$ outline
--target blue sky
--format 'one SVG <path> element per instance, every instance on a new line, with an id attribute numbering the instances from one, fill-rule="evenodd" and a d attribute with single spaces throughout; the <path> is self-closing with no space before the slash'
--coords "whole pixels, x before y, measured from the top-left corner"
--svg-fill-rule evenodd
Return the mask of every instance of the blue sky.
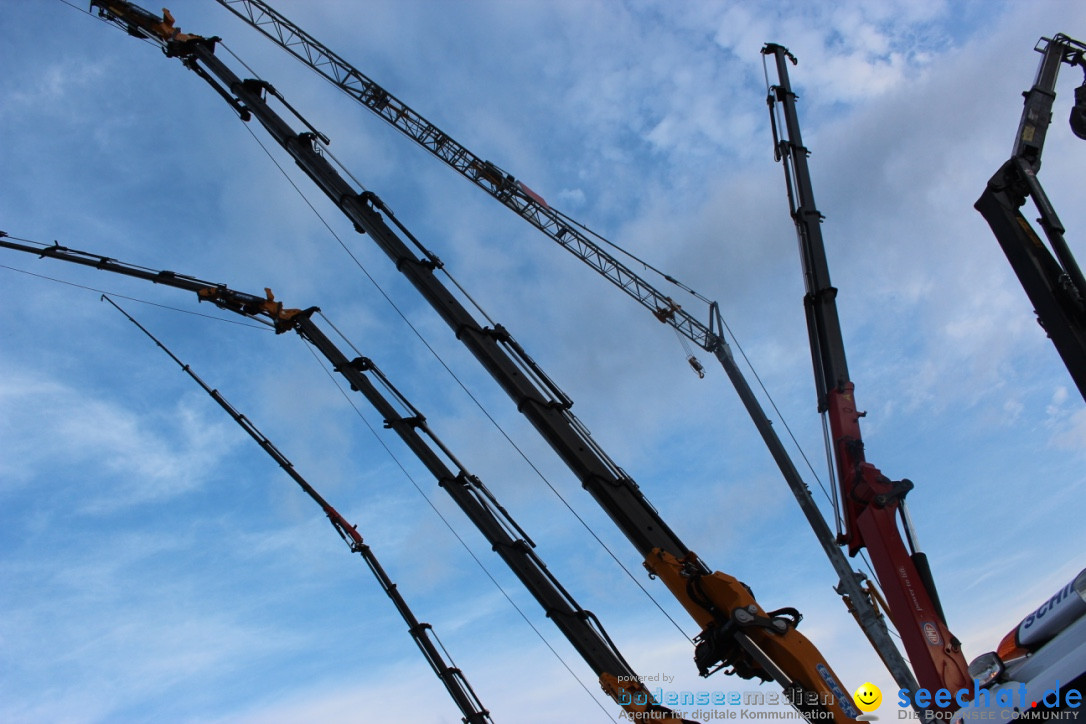
<path id="1" fill-rule="evenodd" d="M 951 624 L 970 659 L 991 649 L 1020 618 L 1086 565 L 1082 508 L 1086 410 L 973 202 L 1009 152 L 1041 35 L 1086 36 L 1086 7 L 1074 2 L 690 3 L 650 2 L 426 2 L 282 3 L 282 11 L 476 153 L 510 171 L 552 203 L 716 301 L 824 480 L 802 308 L 802 280 L 780 170 L 773 162 L 759 47 L 768 40 L 789 46 L 801 62 L 792 70 L 838 301 L 870 459 L 889 476 L 917 483 L 909 501 Z M 167 358 L 93 292 L 8 270 L 7 266 L 184 310 L 217 313 L 178 291 L 4 251 L 0 408 L 0 719 L 15 722 L 181 721 L 298 722 L 330 718 L 454 723 L 460 717 L 361 560 L 347 551 L 308 498 Z M 541 557 L 581 604 L 596 613 L 636 671 L 674 675 L 676 690 L 744 690 L 754 685 L 721 676 L 697 679 L 690 644 L 626 576 L 405 325 L 221 100 L 176 61 L 59 1 L 2 3 L 0 228 L 10 234 L 200 276 L 252 293 L 269 286 L 290 306 L 316 305 L 400 386 L 466 466 L 481 477 L 538 544 Z M 331 151 L 392 209 L 576 402 L 574 410 L 609 454 L 635 478 L 678 535 L 710 565 L 746 580 L 766 608 L 794 605 L 806 615 L 802 625 L 851 689 L 867 680 L 894 689 L 832 590 L 834 576 L 724 376 L 706 355 L 707 379 L 692 374 L 674 334 L 520 220 L 344 97 L 210 0 L 179 0 L 170 7 L 184 31 L 218 36 L 332 140 Z M 358 398 L 373 435 L 299 340 L 136 302 L 120 301 L 258 425 L 366 538 L 421 620 L 430 622 L 497 721 L 603 721 L 616 717 L 587 669 L 465 519 Z M 659 584 L 644 580 L 636 554 L 436 317 L 301 175 L 288 170 L 322 215 L 483 406 L 686 632 L 697 633 Z M 1064 71 L 1041 177 L 1081 259 L 1086 215 L 1079 197 L 1086 150 L 1064 121 L 1077 73 Z M 498 590 L 418 492 L 414 480 L 503 587 Z M 505 598 L 508 594 L 573 671 L 573 677 Z"/>

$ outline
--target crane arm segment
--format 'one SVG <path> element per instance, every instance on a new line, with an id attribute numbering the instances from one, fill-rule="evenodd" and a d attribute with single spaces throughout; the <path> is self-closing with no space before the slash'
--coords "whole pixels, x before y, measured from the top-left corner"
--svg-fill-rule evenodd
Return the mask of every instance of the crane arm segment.
<path id="1" fill-rule="evenodd" d="M 158 346 L 242 428 L 325 513 L 333 527 L 354 553 L 359 553 L 407 625 L 410 635 L 463 714 L 462 721 L 466 724 L 493 724 L 490 715 L 460 669 L 447 663 L 441 649 L 431 636 L 432 626 L 428 623 L 420 622 L 370 547 L 364 541 L 356 526 L 349 523 L 297 470 L 291 461 L 243 414 L 239 411 L 216 389 L 212 388 L 147 329 L 107 296 L 103 296 Z"/>
<path id="2" fill-rule="evenodd" d="M 84 265 L 196 293 L 199 299 L 240 315 L 272 323 L 278 333 L 295 332 L 310 343 L 352 387 L 364 397 L 448 493 L 542 607 L 546 613 L 599 678 L 602 688 L 629 713 L 653 712 L 655 719 L 682 721 L 674 712 L 658 704 L 610 639 L 594 614 L 580 607 L 536 553 L 535 544 L 504 509 L 480 479 L 465 468 L 430 429 L 423 414 L 404 397 L 368 357 L 348 358 L 310 318 L 319 308 L 284 309 L 268 289 L 264 298 L 168 271 L 157 272 L 90 253 L 59 246 L 35 247 L 0 237 L 0 247 Z M 345 521 L 332 519 L 338 530 Z M 345 529 L 353 545 L 355 536 Z"/>
<path id="3" fill-rule="evenodd" d="M 1082 396 L 1086 400 L 1086 279 L 1064 237 L 1065 230 L 1037 177 L 1041 164 L 1041 156 L 1051 119 L 1058 73 L 1063 64 L 1081 67 L 1086 75 L 1086 44 L 1059 33 L 1052 38 L 1042 38 L 1035 49 L 1043 54 L 1033 87 L 1024 93 L 1024 107 L 1011 157 L 990 180 L 974 206 L 987 221 L 1034 307 L 1039 322 L 1051 339 Z M 1085 80 L 1075 91 L 1075 102 L 1070 115 L 1071 129 L 1078 137 L 1086 139 L 1086 84 Z M 1038 221 L 1049 243 L 1045 245 L 1019 209 L 1031 199 L 1039 213 Z"/>
<path id="4" fill-rule="evenodd" d="M 1049 38 L 1041 38 L 1035 48 L 1042 56 L 1033 86 L 1024 93 L 1024 107 L 1011 156 L 1022 158 L 1034 173 L 1039 172 L 1044 144 L 1051 121 L 1053 105 L 1056 97 L 1056 84 L 1060 68 L 1065 64 L 1072 67 L 1079 66 L 1086 75 L 1086 44 L 1061 33 Z M 1075 90 L 1075 101 L 1068 120 L 1076 136 L 1086 139 L 1086 78 L 1083 83 Z"/>

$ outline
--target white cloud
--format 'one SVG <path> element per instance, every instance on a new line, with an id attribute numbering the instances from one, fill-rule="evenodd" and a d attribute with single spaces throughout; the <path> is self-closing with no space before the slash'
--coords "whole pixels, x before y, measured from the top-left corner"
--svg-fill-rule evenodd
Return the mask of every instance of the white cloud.
<path id="1" fill-rule="evenodd" d="M 33 70 L 34 75 L 26 85 L 20 86 L 18 90 L 9 96 L 9 103 L 4 111 L 11 114 L 16 109 L 24 111 L 31 108 L 40 111 L 44 105 L 55 115 L 61 113 L 73 94 L 78 94 L 83 88 L 99 80 L 106 71 L 105 64 L 66 63 L 61 60 Z"/>
<path id="2" fill-rule="evenodd" d="M 163 502 L 199 487 L 209 472 L 214 470 L 230 447 L 223 435 L 225 427 L 220 423 L 207 424 L 192 408 L 182 403 L 164 413 L 142 413 L 119 406 L 111 400 L 95 399 L 85 390 L 79 390 L 34 373 L 8 369 L 0 389 L 3 413 L 0 424 L 11 447 L 21 451 L 18 456 L 9 456 L 3 464 L 8 485 L 58 463 L 55 449 L 35 443 L 44 433 L 64 448 L 63 464 L 56 471 L 65 476 L 80 468 L 93 467 L 109 479 L 108 487 L 80 491 L 84 513 L 100 514 L 142 503 Z"/>

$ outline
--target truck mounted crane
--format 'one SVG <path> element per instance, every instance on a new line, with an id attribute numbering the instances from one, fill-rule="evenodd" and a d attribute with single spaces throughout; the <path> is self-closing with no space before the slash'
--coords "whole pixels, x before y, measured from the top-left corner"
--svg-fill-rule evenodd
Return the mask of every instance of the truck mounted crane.
<path id="1" fill-rule="evenodd" d="M 776 159 L 782 161 L 791 216 L 797 230 L 806 290 L 804 302 L 820 414 L 825 415 L 836 468 L 846 530 L 838 537 L 853 557 L 866 547 L 889 608 L 889 615 L 900 634 L 919 684 L 930 691 L 944 688 L 952 692 L 969 688 L 972 682 L 958 640 L 949 632 L 925 555 L 917 547 L 915 533 L 905 505 L 906 494 L 914 487 L 910 480 L 892 481 L 865 459 L 859 420 L 864 414 L 858 410 L 849 373 L 836 302 L 837 289 L 832 286 L 821 228 L 822 216 L 816 207 L 807 159 L 809 152 L 802 142 L 795 100 L 788 76 L 787 61 L 795 59 L 783 45 L 765 44 L 762 54 L 773 59 L 779 82 L 770 88 L 768 99 Z M 783 112 L 783 128 L 778 128 L 776 108 Z M 904 541 L 898 526 L 899 518 L 904 530 Z"/>
<path id="2" fill-rule="evenodd" d="M 103 294 L 102 299 L 110 303 L 152 341 L 213 399 L 324 512 L 332 526 L 353 552 L 361 556 L 408 627 L 408 632 L 462 713 L 463 724 L 493 724 L 490 715 L 460 669 L 446 661 L 448 654 L 429 623 L 419 621 L 405 599 L 355 525 L 350 524 L 297 470 L 291 461 L 243 414 L 239 411 L 216 389 L 212 388 L 153 334 L 108 296 Z"/>
<path id="3" fill-rule="evenodd" d="M 382 249 L 497 381 L 636 548 L 650 574 L 659 577 L 700 627 L 694 659 L 702 676 L 725 668 L 742 677 L 778 681 L 795 707 L 816 717 L 828 710 L 838 722 L 859 716 L 846 690 L 816 648 L 796 628 L 801 617 L 793 607 L 765 612 L 746 585 L 728 574 L 713 571 L 679 539 L 644 496 L 636 483 L 607 456 L 569 409 L 573 402 L 556 386 L 502 326 L 484 327 L 434 275 L 443 263 L 416 240 L 373 192 L 358 193 L 319 152 L 318 141 L 328 141 L 266 81 L 240 79 L 213 53 L 218 39 L 183 34 L 172 24 L 122 0 L 94 0 L 102 17 L 130 33 L 157 43 L 168 57 L 177 57 L 225 98 L 243 120 L 256 119 L 350 220 Z M 267 96 L 275 96 L 308 130 L 298 133 L 268 105 Z M 385 223 L 385 217 L 423 253 L 422 259 Z M 725 347 L 718 353 L 731 359 Z"/>
<path id="4" fill-rule="evenodd" d="M 536 553 L 534 542 L 499 503 L 484 483 L 464 466 L 428 426 L 425 416 L 407 400 L 369 357 L 348 358 L 312 319 L 320 308 L 288 309 L 266 288 L 265 297 L 236 291 L 226 286 L 170 271 L 158 271 L 58 245 L 36 246 L 18 241 L 0 233 L 0 247 L 87 266 L 195 293 L 200 301 L 207 301 L 224 310 L 270 324 L 278 334 L 293 331 L 314 347 L 348 383 L 353 391 L 360 392 L 384 420 L 385 427 L 394 431 L 451 497 L 531 594 L 598 678 L 601 688 L 633 718 L 684 722 L 675 712 L 658 704 L 631 666 L 627 663 L 594 614 L 580 607 Z"/>
<path id="5" fill-rule="evenodd" d="M 992 177 L 975 205 L 991 228 L 1035 309 L 1038 321 L 1052 341 L 1082 396 L 1086 399 L 1086 280 L 1064 237 L 1065 230 L 1037 177 L 1056 93 L 1056 82 L 1061 65 L 1078 66 L 1084 71 L 1084 82 L 1075 89 L 1075 103 L 1070 113 L 1070 126 L 1077 138 L 1086 138 L 1086 44 L 1061 33 L 1051 38 L 1041 38 L 1034 50 L 1043 54 L 1033 87 L 1024 93 L 1024 108 L 1010 159 Z M 1019 209 L 1031 199 L 1040 215 L 1038 221 L 1049 243 L 1047 248 Z"/>

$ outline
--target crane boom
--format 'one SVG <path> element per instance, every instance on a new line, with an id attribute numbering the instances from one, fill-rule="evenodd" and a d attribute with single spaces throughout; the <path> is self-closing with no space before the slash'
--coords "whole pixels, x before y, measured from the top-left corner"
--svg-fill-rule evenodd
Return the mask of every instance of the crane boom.
<path id="1" fill-rule="evenodd" d="M 853 556 L 866 547 L 889 606 L 889 614 L 899 632 L 920 685 L 932 691 L 945 688 L 954 693 L 972 685 L 958 640 L 950 633 L 936 595 L 926 557 L 915 547 L 915 539 L 905 508 L 905 496 L 913 486 L 909 480 L 891 481 L 865 459 L 857 408 L 854 396 L 854 385 L 849 376 L 836 299 L 837 289 L 832 286 L 821 229 L 821 214 L 816 208 L 807 160 L 808 150 L 803 144 L 786 61 L 796 62 L 785 47 L 770 43 L 761 52 L 774 59 L 779 80 L 768 96 L 776 153 L 784 169 L 791 215 L 799 238 L 806 291 L 804 302 L 820 412 L 827 414 L 845 515 L 846 530 L 841 539 Z M 784 128 L 778 130 L 774 108 L 778 103 L 784 114 Z M 896 522 L 900 514 L 912 550 L 908 550 Z"/>
<path id="2" fill-rule="evenodd" d="M 195 293 L 200 301 L 206 301 L 233 313 L 271 323 L 278 334 L 293 331 L 311 344 L 332 366 L 383 417 L 386 427 L 394 431 L 453 499 L 527 589 L 598 678 L 602 689 L 621 707 L 635 717 L 682 721 L 676 713 L 658 704 L 618 650 L 593 613 L 582 608 L 564 588 L 535 551 L 535 544 L 498 502 L 489 489 L 461 463 L 428 426 L 425 416 L 407 400 L 369 357 L 348 358 L 310 318 L 320 310 L 314 306 L 303 310 L 285 308 L 267 288 L 263 297 L 233 290 L 224 285 L 169 271 L 158 271 L 58 245 L 37 247 L 0 237 L 0 247 L 83 265 Z"/>
<path id="3" fill-rule="evenodd" d="M 493 724 L 490 715 L 460 669 L 445 661 L 444 646 L 437 641 L 431 624 L 419 621 L 369 545 L 365 543 L 356 526 L 349 523 L 297 470 L 293 464 L 245 415 L 241 413 L 216 389 L 212 388 L 147 329 L 105 294 L 102 298 L 109 302 L 158 346 L 243 429 L 324 512 L 337 533 L 348 545 L 352 552 L 360 554 L 408 627 L 408 632 L 463 714 L 462 721 L 466 724 Z"/>
<path id="4" fill-rule="evenodd" d="M 1024 108 L 1011 157 L 990 180 L 975 206 L 990 226 L 1035 309 L 1039 322 L 1051 339 L 1082 396 L 1086 400 L 1086 280 L 1064 237 L 1065 230 L 1037 177 L 1047 130 L 1051 120 L 1057 76 L 1062 65 L 1080 66 L 1086 74 L 1086 44 L 1058 33 L 1052 38 L 1042 38 L 1034 49 L 1043 54 L 1033 87 L 1024 93 Z M 1075 90 L 1075 102 L 1070 115 L 1071 128 L 1078 137 L 1086 139 L 1086 86 L 1085 82 Z M 1040 215 L 1038 220 L 1050 244 L 1047 248 L 1019 210 L 1031 198 Z"/>

